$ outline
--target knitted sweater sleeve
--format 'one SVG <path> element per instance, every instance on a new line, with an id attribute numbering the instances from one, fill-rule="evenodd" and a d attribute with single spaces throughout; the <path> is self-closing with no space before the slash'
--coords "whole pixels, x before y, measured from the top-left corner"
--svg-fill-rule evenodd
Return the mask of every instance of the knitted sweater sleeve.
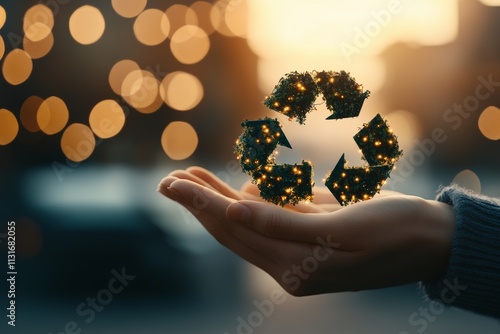
<path id="1" fill-rule="evenodd" d="M 443 276 L 420 283 L 423 289 L 429 298 L 446 304 L 455 306 L 481 314 L 500 318 L 500 200 L 474 194 L 457 186 L 453 185 L 441 189 L 437 196 L 437 200 L 453 206 L 456 219 L 456 224 L 452 244 L 451 255 L 447 269 Z"/>

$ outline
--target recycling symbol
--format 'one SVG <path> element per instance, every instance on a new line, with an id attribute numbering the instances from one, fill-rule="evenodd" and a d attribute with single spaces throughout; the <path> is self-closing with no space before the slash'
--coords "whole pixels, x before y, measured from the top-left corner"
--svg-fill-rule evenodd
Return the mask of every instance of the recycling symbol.
<path id="1" fill-rule="evenodd" d="M 243 132 L 236 141 L 235 152 L 243 171 L 251 176 L 260 191 L 261 197 L 265 200 L 281 206 L 288 204 L 294 205 L 303 200 L 313 201 L 313 166 L 311 162 L 304 160 L 300 163 L 292 164 L 277 164 L 273 154 L 278 145 L 292 148 L 282 129 L 281 125 L 277 119 L 267 117 L 256 120 L 246 120 L 242 122 Z M 327 120 L 349 118 L 358 116 L 365 100 L 371 92 L 365 90 L 346 72 L 323 71 L 319 72 L 292 72 L 283 76 L 275 87 L 271 95 L 265 98 L 264 105 L 273 110 L 288 116 L 290 120 L 296 119 L 300 124 L 304 124 L 308 113 L 315 109 L 314 104 L 317 97 L 321 94 L 327 108 L 331 113 Z M 393 169 L 394 165 L 402 154 L 396 136 L 383 118 L 378 114 L 369 122 L 364 124 L 353 138 L 362 152 L 362 159 L 368 164 L 358 167 L 349 167 L 343 154 L 332 171 L 328 173 L 325 184 L 340 204 L 344 205 L 370 199 L 378 193 Z"/>

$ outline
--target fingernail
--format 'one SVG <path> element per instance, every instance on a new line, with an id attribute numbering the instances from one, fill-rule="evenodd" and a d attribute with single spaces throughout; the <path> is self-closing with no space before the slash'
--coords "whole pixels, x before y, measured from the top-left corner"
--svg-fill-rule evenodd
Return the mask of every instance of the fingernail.
<path id="1" fill-rule="evenodd" d="M 227 210 L 227 217 L 231 220 L 235 220 L 239 221 L 243 223 L 249 223 L 250 221 L 252 212 L 251 211 L 248 207 L 242 204 L 238 203 L 234 203 L 230 205 L 229 206 Z"/>
<path id="2" fill-rule="evenodd" d="M 174 181 L 178 179 L 177 177 L 169 176 L 167 176 L 161 180 L 157 187 L 157 191 L 163 194 L 165 194 L 169 191 L 171 191 L 171 187 L 170 186 Z"/>

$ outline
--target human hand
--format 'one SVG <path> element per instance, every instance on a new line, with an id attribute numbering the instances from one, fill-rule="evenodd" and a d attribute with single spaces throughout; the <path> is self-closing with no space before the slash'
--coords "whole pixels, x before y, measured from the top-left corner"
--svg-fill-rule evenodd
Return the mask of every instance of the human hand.
<path id="1" fill-rule="evenodd" d="M 444 272 L 449 258 L 455 218 L 451 207 L 440 202 L 389 192 L 378 195 L 371 200 L 341 207 L 327 190 L 316 187 L 314 203 L 303 203 L 283 208 L 261 201 L 255 186 L 247 184 L 240 190 L 233 189 L 208 171 L 197 166 L 184 170 L 175 171 L 161 181 L 158 189 L 162 194 L 186 207 L 219 242 L 246 260 L 266 271 L 287 291 L 294 295 L 308 295 L 332 292 L 371 289 L 397 285 L 434 278 Z"/>

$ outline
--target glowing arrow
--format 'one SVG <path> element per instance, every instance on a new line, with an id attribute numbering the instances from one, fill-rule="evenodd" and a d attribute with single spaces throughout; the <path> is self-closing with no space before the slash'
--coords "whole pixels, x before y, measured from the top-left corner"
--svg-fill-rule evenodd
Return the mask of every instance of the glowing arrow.
<path id="1" fill-rule="evenodd" d="M 344 155 L 343 154 L 335 167 L 327 178 L 325 184 L 335 197 L 340 204 L 343 205 L 369 199 L 379 192 L 389 175 L 392 169 L 392 165 L 371 166 L 363 167 L 347 167 Z"/>
<path id="2" fill-rule="evenodd" d="M 250 174 L 254 171 L 266 165 L 274 163 L 274 158 L 272 155 L 278 144 L 279 145 L 291 148 L 290 144 L 282 130 L 278 119 L 267 118 L 243 122 L 244 131 L 237 140 L 235 150 L 241 166 L 244 171 Z"/>

